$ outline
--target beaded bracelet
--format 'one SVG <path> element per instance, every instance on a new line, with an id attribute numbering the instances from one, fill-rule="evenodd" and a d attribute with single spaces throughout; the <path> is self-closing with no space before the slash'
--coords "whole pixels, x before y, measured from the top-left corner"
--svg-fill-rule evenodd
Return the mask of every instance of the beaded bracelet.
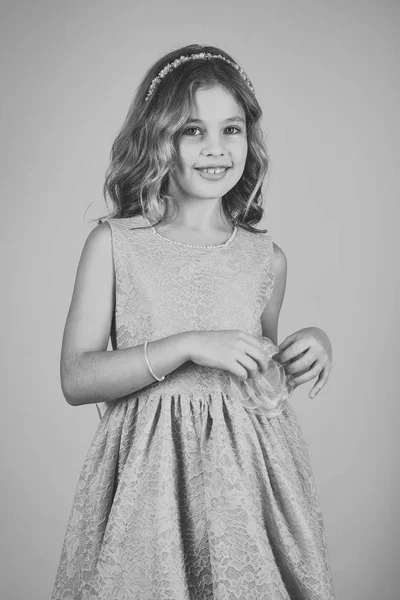
<path id="1" fill-rule="evenodd" d="M 144 354 L 147 365 L 150 372 L 153 377 L 158 381 L 162 381 L 165 379 L 165 375 L 160 378 L 155 374 L 150 364 L 147 353 L 147 347 L 149 343 L 149 341 L 146 341 L 144 345 Z"/>

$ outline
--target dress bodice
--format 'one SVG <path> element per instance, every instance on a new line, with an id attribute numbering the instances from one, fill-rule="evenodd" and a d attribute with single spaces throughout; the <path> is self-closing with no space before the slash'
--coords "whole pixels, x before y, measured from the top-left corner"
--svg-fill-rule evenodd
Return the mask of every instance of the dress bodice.
<path id="1" fill-rule="evenodd" d="M 111 229 L 116 288 L 114 329 L 112 339 L 114 349 L 124 349 L 185 331 L 198 330 L 242 330 L 256 337 L 262 335 L 260 317 L 272 293 L 275 273 L 275 256 L 270 233 L 255 234 L 238 227 L 225 243 L 217 246 L 194 246 L 173 241 L 161 235 L 140 216 L 121 219 L 111 218 L 107 220 Z M 227 373 L 212 369 L 214 377 L 210 378 L 210 369 L 188 362 L 169 375 L 164 382 L 150 384 L 152 389 L 194 391 L 200 387 L 204 392 L 225 380 Z"/>

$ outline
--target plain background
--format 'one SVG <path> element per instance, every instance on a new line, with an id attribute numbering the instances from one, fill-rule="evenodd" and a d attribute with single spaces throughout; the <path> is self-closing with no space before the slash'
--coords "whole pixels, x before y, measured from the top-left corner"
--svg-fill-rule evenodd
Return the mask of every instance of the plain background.
<path id="1" fill-rule="evenodd" d="M 101 193 L 111 145 L 123 121 L 139 80 L 153 61 L 170 50 L 190 43 L 216 44 L 233 55 L 251 79 L 264 112 L 263 125 L 271 158 L 270 180 L 265 195 L 265 225 L 288 259 L 287 291 L 281 315 L 279 341 L 300 328 L 316 325 L 326 330 L 332 341 L 335 362 L 328 384 L 314 400 L 307 398 L 311 383 L 298 388 L 292 398 L 310 452 L 323 512 L 332 571 L 338 600 L 393 600 L 398 597 L 398 458 L 397 309 L 398 252 L 395 248 L 399 219 L 399 79 L 399 2 L 314 1 L 294 2 L 259 0 L 212 2 L 46 1 L 1 3 L 1 76 L 2 210 L 1 229 L 3 269 L 2 381 L 2 555 L 1 597 L 7 600 L 42 600 L 50 597 L 78 476 L 99 420 L 95 406 L 69 407 L 61 393 L 59 375 L 61 340 L 80 254 L 94 219 L 106 213 Z"/>

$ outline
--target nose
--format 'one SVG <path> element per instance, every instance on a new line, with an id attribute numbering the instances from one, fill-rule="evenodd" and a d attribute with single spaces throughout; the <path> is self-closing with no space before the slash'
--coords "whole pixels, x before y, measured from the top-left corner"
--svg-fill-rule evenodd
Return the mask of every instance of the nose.
<path id="1" fill-rule="evenodd" d="M 204 140 L 204 144 L 202 150 L 202 154 L 208 156 L 212 155 L 216 156 L 225 155 L 225 150 L 224 145 L 220 135 L 218 134 L 208 134 Z"/>

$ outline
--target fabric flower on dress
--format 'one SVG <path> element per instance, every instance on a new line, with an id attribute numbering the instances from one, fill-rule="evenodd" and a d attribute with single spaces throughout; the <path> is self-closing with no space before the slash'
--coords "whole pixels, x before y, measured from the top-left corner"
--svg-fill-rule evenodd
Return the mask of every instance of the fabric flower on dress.
<path id="1" fill-rule="evenodd" d="M 292 395 L 293 391 L 287 384 L 287 377 L 283 366 L 271 357 L 278 352 L 279 348 L 273 344 L 269 338 L 263 336 L 260 337 L 268 363 L 267 371 L 262 374 L 259 370 L 255 377 L 242 381 L 237 377 L 230 373 L 230 383 L 231 389 L 234 395 L 239 397 L 243 405 L 249 412 L 263 416 L 272 417 L 279 416 L 285 408 L 285 402 Z"/>

